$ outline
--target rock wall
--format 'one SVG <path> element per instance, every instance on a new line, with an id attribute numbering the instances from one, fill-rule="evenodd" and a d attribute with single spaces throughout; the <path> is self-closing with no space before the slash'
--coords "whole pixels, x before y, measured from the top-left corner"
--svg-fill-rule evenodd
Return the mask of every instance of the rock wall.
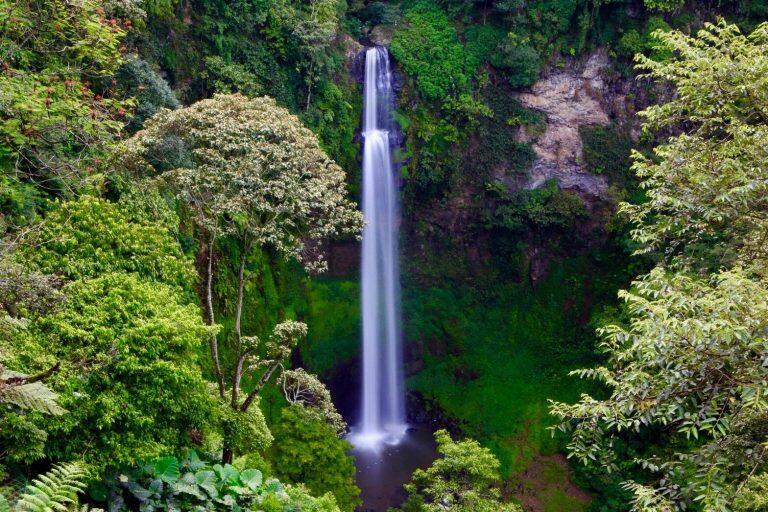
<path id="1" fill-rule="evenodd" d="M 632 84 L 616 76 L 606 51 L 601 49 L 584 59 L 571 61 L 563 69 L 552 69 L 531 86 L 530 90 L 518 94 L 518 98 L 525 107 L 543 112 L 546 116 L 546 129 L 542 135 L 533 140 L 533 148 L 537 156 L 530 171 L 526 187 L 535 189 L 553 177 L 561 188 L 575 191 L 586 200 L 606 199 L 608 184 L 605 177 L 589 173 L 583 166 L 583 145 L 579 129 L 585 126 L 606 126 L 614 122 L 621 124 L 634 121 L 635 104 L 627 100 Z M 528 141 L 532 139 L 521 126 L 520 141 Z"/>

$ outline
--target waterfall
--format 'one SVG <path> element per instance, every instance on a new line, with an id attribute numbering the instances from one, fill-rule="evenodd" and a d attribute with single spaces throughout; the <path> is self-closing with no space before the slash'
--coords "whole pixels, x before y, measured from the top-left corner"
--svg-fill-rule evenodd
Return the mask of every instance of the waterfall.
<path id="1" fill-rule="evenodd" d="M 363 135 L 364 141 L 363 164 L 363 211 L 366 223 L 363 234 L 361 276 L 361 293 L 363 336 L 363 361 L 361 418 L 351 437 L 352 442 L 357 446 L 375 447 L 385 443 L 397 443 L 405 433 L 406 427 L 405 419 L 400 320 L 400 295 L 398 253 L 398 195 L 390 151 L 390 138 L 394 97 L 392 87 L 388 51 L 382 47 L 371 47 L 366 52 L 365 67 Z"/>

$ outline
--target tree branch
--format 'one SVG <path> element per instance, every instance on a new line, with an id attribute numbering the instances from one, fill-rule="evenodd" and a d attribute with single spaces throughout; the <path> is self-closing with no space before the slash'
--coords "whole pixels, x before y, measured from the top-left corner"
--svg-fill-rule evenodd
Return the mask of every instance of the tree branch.
<path id="1" fill-rule="evenodd" d="M 213 261 L 215 238 L 215 231 L 211 231 L 207 259 L 206 292 L 206 301 L 208 322 L 211 327 L 215 324 L 215 320 L 212 297 L 213 265 Z M 219 360 L 218 349 L 218 342 L 216 334 L 212 334 L 209 341 L 213 365 L 218 385 L 220 397 L 225 398 L 225 389 L 223 376 Z"/>
<path id="2" fill-rule="evenodd" d="M 6 379 L 0 379 L 0 382 L 5 386 L 17 386 L 29 384 L 41 381 L 49 377 L 55 373 L 60 369 L 60 362 L 56 362 L 51 368 L 35 375 L 27 376 L 17 376 Z"/>
<path id="3" fill-rule="evenodd" d="M 246 412 L 256 397 L 271 378 L 274 373 L 278 368 L 282 366 L 282 362 L 277 362 L 265 372 L 257 384 L 254 388 L 248 395 L 243 403 L 241 407 L 241 412 Z"/>

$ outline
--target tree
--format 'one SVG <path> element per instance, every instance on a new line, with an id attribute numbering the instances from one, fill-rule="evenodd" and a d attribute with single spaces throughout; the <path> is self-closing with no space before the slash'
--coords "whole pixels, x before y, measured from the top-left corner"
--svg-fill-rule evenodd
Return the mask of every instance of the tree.
<path id="1" fill-rule="evenodd" d="M 637 279 L 630 290 L 619 292 L 627 305 L 628 320 L 622 325 L 608 325 L 600 330 L 607 361 L 604 366 L 573 373 L 601 381 L 608 388 L 607 398 L 599 399 L 584 394 L 577 404 L 552 403 L 552 413 L 561 420 L 560 429 L 574 432 L 569 446 L 570 454 L 586 464 L 595 461 L 610 471 L 615 469 L 615 442 L 628 433 L 655 432 L 663 443 L 638 457 L 637 463 L 647 472 L 644 479 L 629 480 L 624 485 L 635 494 L 634 511 L 668 511 L 680 509 L 727 510 L 733 502 L 741 503 L 753 475 L 764 471 L 768 456 L 768 393 L 765 364 L 768 353 L 768 282 L 765 270 L 768 234 L 765 149 L 768 135 L 768 85 L 763 78 L 768 70 L 768 24 L 763 24 L 747 37 L 734 26 L 722 22 L 706 26 L 694 38 L 675 31 L 653 33 L 671 59 L 658 62 L 638 55 L 639 66 L 657 80 L 670 82 L 676 93 L 668 102 L 644 110 L 645 129 L 675 134 L 656 147 L 652 158 L 634 152 L 634 166 L 649 199 L 640 205 L 622 204 L 621 209 L 635 225 L 632 236 L 643 254 L 652 254 L 659 263 L 650 273 Z"/>
<path id="2" fill-rule="evenodd" d="M 764 362 L 768 345 L 768 291 L 763 284 L 748 279 L 739 271 L 722 272 L 707 280 L 657 269 L 635 283 L 633 290 L 620 292 L 632 317 L 629 326 L 610 325 L 601 330 L 603 337 L 602 348 L 610 358 L 607 366 L 575 372 L 579 376 L 598 379 L 609 387 L 610 397 L 602 401 L 586 395 L 575 405 L 555 404 L 551 412 L 567 422 L 560 426 L 565 430 L 574 429 L 569 451 L 581 462 L 595 460 L 605 467 L 616 470 L 612 446 L 625 430 L 638 432 L 653 428 L 664 429 L 666 438 L 677 447 L 674 454 L 664 452 L 645 458 L 643 465 L 661 474 L 660 492 L 672 502 L 687 502 L 696 498 L 716 511 L 729 502 L 735 489 L 731 486 L 768 461 L 765 445 L 768 438 L 764 412 L 767 406 Z"/>
<path id="3" fill-rule="evenodd" d="M 342 417 L 335 408 L 329 391 L 316 376 L 307 372 L 303 368 L 284 371 L 281 377 L 281 383 L 284 397 L 291 404 L 301 406 L 312 416 L 327 423 L 335 430 L 336 434 L 340 437 L 346 432 L 347 426 Z"/>
<path id="4" fill-rule="evenodd" d="M 508 73 L 508 80 L 512 88 L 520 88 L 532 85 L 538 78 L 542 65 L 541 58 L 536 50 L 529 45 L 529 41 L 522 39 L 515 33 L 511 31 L 500 45 L 497 53 L 494 54 L 491 60 L 494 66 L 505 69 Z"/>
<path id="5" fill-rule="evenodd" d="M 638 67 L 656 80 L 671 83 L 677 94 L 665 103 L 649 107 L 640 114 L 645 120 L 644 131 L 675 130 L 679 133 L 655 147 L 653 158 L 634 152 L 634 168 L 649 199 L 640 204 L 622 204 L 621 209 L 635 225 L 632 235 L 641 245 L 641 252 L 654 254 L 668 263 L 672 261 L 691 267 L 708 269 L 741 264 L 758 271 L 768 257 L 768 187 L 765 148 L 768 143 L 768 87 L 762 78 L 768 74 L 768 25 L 762 24 L 749 35 L 743 35 L 736 26 L 721 22 L 716 25 L 709 24 L 694 38 L 677 31 L 657 31 L 652 34 L 673 58 L 659 62 L 638 54 Z"/>
<path id="6" fill-rule="evenodd" d="M 40 424 L 47 433 L 46 455 L 53 460 L 76 460 L 87 455 L 90 464 L 101 472 L 133 464 L 136 460 L 173 452 L 189 444 L 198 434 L 206 432 L 215 418 L 214 401 L 196 363 L 199 347 L 213 329 L 204 324 L 196 306 L 180 303 L 177 291 L 167 285 L 142 280 L 135 275 L 117 273 L 72 283 L 65 288 L 67 299 L 58 311 L 37 320 L 33 328 L 33 338 L 42 339 L 48 356 L 60 361 L 60 370 L 49 379 L 51 388 L 60 394 L 59 403 L 70 412 L 53 420 L 41 419 Z M 26 358 L 40 357 L 38 344 L 14 347 L 18 353 L 29 352 Z"/>
<path id="7" fill-rule="evenodd" d="M 136 55 L 131 55 L 126 58 L 124 63 L 117 72 L 116 79 L 125 91 L 135 98 L 136 108 L 127 126 L 127 130 L 134 131 L 139 129 L 145 120 L 149 118 L 162 108 L 174 109 L 179 107 L 180 103 L 166 81 L 145 61 Z"/>
<path id="8" fill-rule="evenodd" d="M 405 486 L 409 496 L 402 508 L 403 512 L 521 512 L 517 505 L 500 502 L 500 493 L 497 486 L 500 480 L 499 470 L 500 464 L 489 449 L 482 447 L 474 440 L 453 441 L 447 431 L 439 430 L 434 434 L 441 456 L 426 470 L 418 469 L 414 472 L 411 482 Z"/>
<path id="9" fill-rule="evenodd" d="M 146 127 L 127 143 L 119 160 L 128 170 L 141 176 L 155 177 L 171 188 L 190 213 L 205 247 L 204 299 L 208 324 L 215 325 L 213 282 L 216 237 L 235 245 L 237 261 L 233 335 L 234 366 L 226 380 L 219 357 L 218 339 L 213 335 L 210 341 L 211 357 L 220 395 L 223 400 L 229 387 L 229 401 L 233 409 L 246 413 L 257 395 L 282 366 L 282 361 L 305 333 L 307 327 L 298 322 L 285 321 L 275 326 L 271 333 L 243 334 L 242 322 L 246 286 L 257 272 L 248 263 L 255 250 L 269 251 L 284 258 L 295 257 L 311 270 L 322 270 L 324 266 L 320 246 L 324 239 L 345 235 L 358 235 L 362 225 L 361 215 L 346 197 L 344 172 L 322 151 L 315 136 L 294 117 L 269 98 L 248 98 L 236 95 L 221 95 L 175 111 L 163 111 L 146 123 Z M 241 390 L 245 372 L 255 384 L 244 399 Z M 231 461 L 232 451 L 225 441 L 223 461 Z"/>
<path id="10" fill-rule="evenodd" d="M 44 274 L 55 274 L 70 280 L 95 277 L 112 272 L 129 272 L 185 290 L 191 289 L 196 277 L 192 263 L 182 252 L 178 242 L 165 227 L 157 223 L 132 219 L 126 206 L 90 196 L 82 196 L 76 200 L 59 203 L 53 208 L 17 257 Z"/>
<path id="11" fill-rule="evenodd" d="M 0 5 L 0 47 L 3 53 L 3 70 L 0 77 L 0 168 L 18 175 L 46 191 L 61 194 L 70 194 L 94 181 L 91 175 L 97 169 L 122 126 L 121 118 L 130 106 L 106 86 L 96 87 L 99 82 L 114 74 L 121 62 L 120 47 L 125 32 L 117 20 L 104 18 L 100 3 L 93 0 L 70 2 L 62 0 L 33 0 L 13 1 L 1 0 Z"/>
<path id="12" fill-rule="evenodd" d="M 309 0 L 308 5 L 298 18 L 293 30 L 295 36 L 299 42 L 299 49 L 304 57 L 300 62 L 306 69 L 304 74 L 307 85 L 307 93 L 306 108 L 310 107 L 312 95 L 312 87 L 322 73 L 322 67 L 328 59 L 327 52 L 336 37 L 340 21 L 343 17 L 347 2 L 338 0 Z"/>
<path id="13" fill-rule="evenodd" d="M 276 474 L 281 480 L 294 483 L 303 483 L 313 494 L 320 495 L 329 492 L 334 495 L 341 510 L 351 512 L 360 504 L 359 495 L 360 491 L 354 483 L 355 468 L 353 458 L 347 453 L 351 447 L 348 442 L 338 437 L 335 429 L 324 420 L 298 404 L 294 404 L 282 409 L 280 420 L 274 428 L 275 441 L 271 450 L 273 466 Z"/>

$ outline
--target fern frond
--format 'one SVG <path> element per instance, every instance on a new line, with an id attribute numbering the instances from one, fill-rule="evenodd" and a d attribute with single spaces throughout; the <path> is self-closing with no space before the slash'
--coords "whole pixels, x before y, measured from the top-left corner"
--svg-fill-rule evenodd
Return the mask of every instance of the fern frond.
<path id="1" fill-rule="evenodd" d="M 72 506 L 77 504 L 77 494 L 83 491 L 86 486 L 84 482 L 87 473 L 83 465 L 79 463 L 63 463 L 55 466 L 47 473 L 40 476 L 27 486 L 27 490 L 17 503 L 15 509 L 21 512 L 62 512 L 70 510 Z"/>
<path id="2" fill-rule="evenodd" d="M 58 395 L 41 382 L 35 382 L 16 385 L 8 385 L 3 383 L 3 380 L 18 377 L 24 377 L 25 375 L 10 371 L 5 371 L 0 376 L 0 403 L 10 403 L 24 409 L 32 410 L 54 415 L 60 415 L 67 411 L 57 404 Z"/>
<path id="3" fill-rule="evenodd" d="M 0 512 L 10 512 L 11 510 L 8 501 L 2 493 L 0 493 Z"/>

